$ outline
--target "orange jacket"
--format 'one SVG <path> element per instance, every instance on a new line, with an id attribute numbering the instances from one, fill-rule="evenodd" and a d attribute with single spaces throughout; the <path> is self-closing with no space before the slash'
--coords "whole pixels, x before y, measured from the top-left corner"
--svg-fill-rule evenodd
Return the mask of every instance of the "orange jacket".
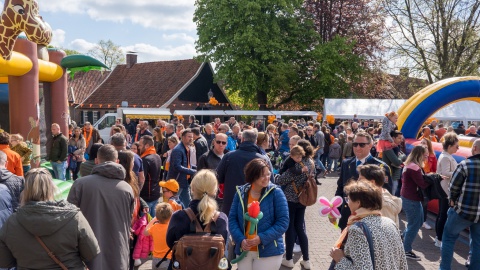
<path id="1" fill-rule="evenodd" d="M 20 155 L 12 150 L 10 148 L 8 145 L 0 145 L 0 150 L 4 152 L 7 156 L 7 165 L 6 167 L 9 171 L 18 176 L 23 176 L 23 172 L 22 161 Z"/>

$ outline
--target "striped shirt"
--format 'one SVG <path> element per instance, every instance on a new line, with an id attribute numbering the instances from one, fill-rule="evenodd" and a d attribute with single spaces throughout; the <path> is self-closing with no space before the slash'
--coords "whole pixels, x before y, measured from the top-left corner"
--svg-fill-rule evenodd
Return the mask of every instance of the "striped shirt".
<path id="1" fill-rule="evenodd" d="M 450 187 L 450 200 L 456 203 L 455 204 L 454 208 L 458 215 L 467 220 L 476 223 L 480 222 L 480 154 L 477 154 L 459 163 L 452 176 Z"/>

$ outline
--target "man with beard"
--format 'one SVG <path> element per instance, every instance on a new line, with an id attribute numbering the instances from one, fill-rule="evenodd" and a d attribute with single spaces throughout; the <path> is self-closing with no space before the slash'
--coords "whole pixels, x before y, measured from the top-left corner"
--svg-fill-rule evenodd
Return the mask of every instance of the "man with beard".
<path id="1" fill-rule="evenodd" d="M 139 125 L 140 129 L 135 136 L 135 137 L 134 141 L 136 142 L 140 140 L 142 137 L 146 135 L 153 136 L 151 132 L 148 129 L 148 121 L 140 121 Z"/>
<path id="2" fill-rule="evenodd" d="M 160 156 L 156 152 L 153 137 L 148 135 L 144 135 L 139 141 L 139 153 L 141 157 L 143 162 L 143 166 L 145 182 L 142 189 L 141 188 L 140 197 L 148 204 L 151 217 L 155 216 L 155 208 L 157 204 L 160 197 L 160 190 L 159 182 L 161 174 L 161 170 L 162 162 Z"/>
<path id="3" fill-rule="evenodd" d="M 85 153 L 90 156 L 90 150 L 94 143 L 102 143 L 102 139 L 98 131 L 92 126 L 90 122 L 85 122 L 83 129 L 83 136 L 86 142 L 86 149 Z M 88 160 L 88 156 L 84 157 Z"/>
<path id="4" fill-rule="evenodd" d="M 168 173 L 167 179 L 176 179 L 179 184 L 180 188 L 177 194 L 178 194 L 179 198 L 186 207 L 190 204 L 191 199 L 190 197 L 189 186 L 192 176 L 197 172 L 196 167 L 191 165 L 191 154 L 190 147 L 193 143 L 193 132 L 189 129 L 184 129 L 181 135 L 181 142 L 172 150 L 170 160 L 170 167 Z"/>

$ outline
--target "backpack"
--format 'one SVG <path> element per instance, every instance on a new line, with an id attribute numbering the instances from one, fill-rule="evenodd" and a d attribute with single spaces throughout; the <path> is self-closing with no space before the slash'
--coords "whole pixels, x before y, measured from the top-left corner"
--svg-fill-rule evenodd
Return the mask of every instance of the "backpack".
<path id="1" fill-rule="evenodd" d="M 314 205 L 317 199 L 317 191 L 318 191 L 314 175 L 315 169 L 316 168 L 312 168 L 312 171 L 307 172 L 307 180 L 302 187 L 298 188 L 297 187 L 294 181 L 292 181 L 293 188 L 298 197 L 300 203 L 305 206 L 309 206 Z M 303 168 L 305 166 L 302 161 L 300 164 L 301 164 Z"/>
<path id="2" fill-rule="evenodd" d="M 228 263 L 224 257 L 225 246 L 225 242 L 222 236 L 216 233 L 216 228 L 215 223 L 219 216 L 220 212 L 216 211 L 211 223 L 206 226 L 204 230 L 203 230 L 192 209 L 188 208 L 183 210 L 191 220 L 190 227 L 191 234 L 183 235 L 174 245 L 172 249 L 173 253 L 171 262 L 174 270 L 200 270 L 207 269 L 211 270 L 218 269 L 226 269 L 225 264 L 228 268 Z"/>

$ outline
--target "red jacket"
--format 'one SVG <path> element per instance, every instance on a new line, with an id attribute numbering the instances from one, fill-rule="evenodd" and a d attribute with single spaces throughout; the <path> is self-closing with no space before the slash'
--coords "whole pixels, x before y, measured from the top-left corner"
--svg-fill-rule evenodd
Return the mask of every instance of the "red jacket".
<path id="1" fill-rule="evenodd" d="M 17 175 L 18 176 L 24 176 L 22 162 L 20 155 L 12 150 L 10 148 L 8 145 L 0 145 L 0 150 L 4 152 L 7 156 L 7 164 L 6 168 L 11 172 Z"/>

